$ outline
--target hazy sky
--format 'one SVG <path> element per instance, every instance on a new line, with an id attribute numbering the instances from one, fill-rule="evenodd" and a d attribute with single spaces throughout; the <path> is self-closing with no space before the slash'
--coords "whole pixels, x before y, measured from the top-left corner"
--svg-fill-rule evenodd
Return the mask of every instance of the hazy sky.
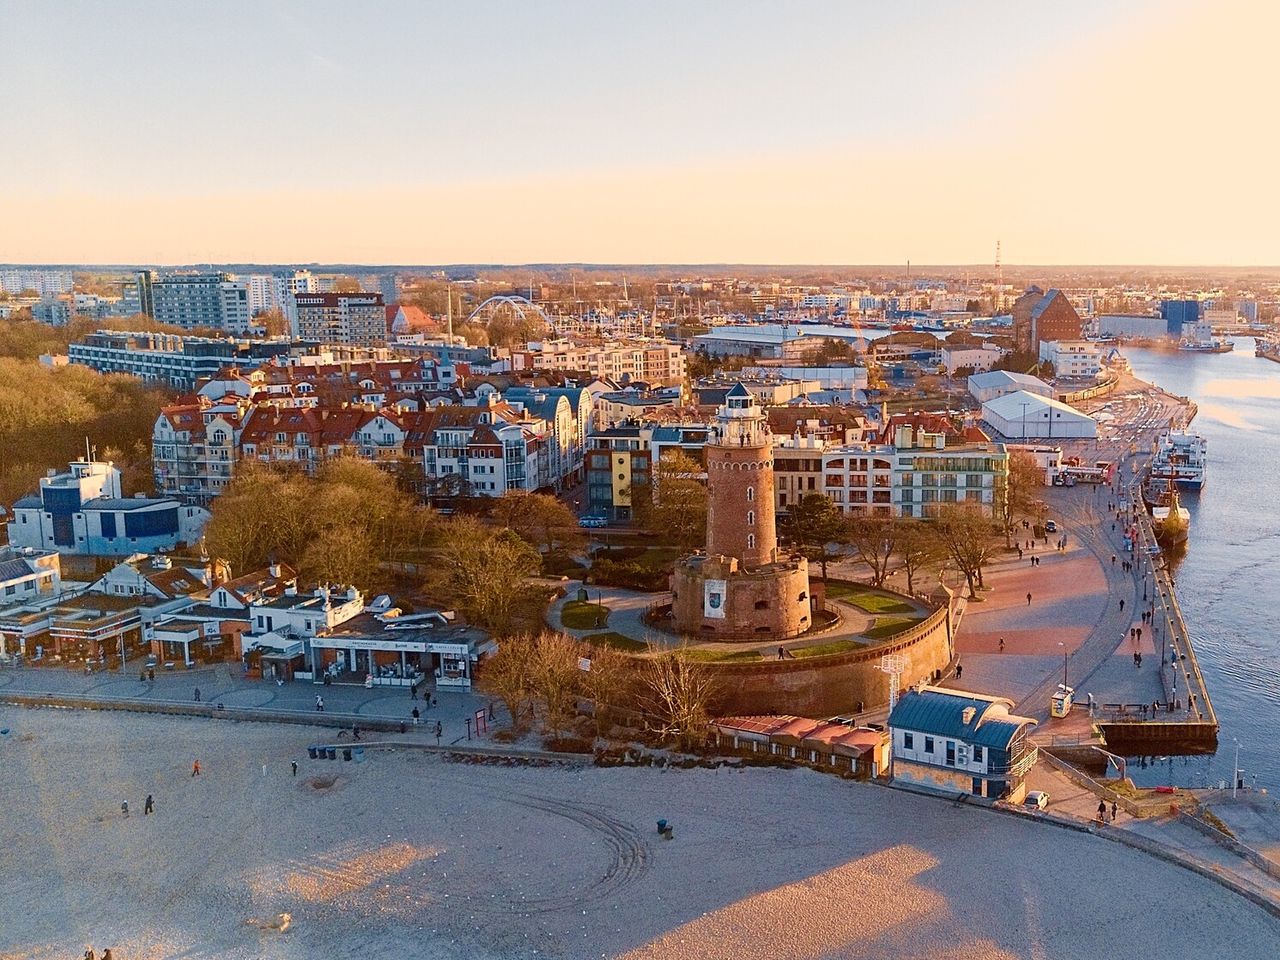
<path id="1" fill-rule="evenodd" d="M 987 263 L 999 238 L 1007 263 L 1151 263 L 1280 264 L 1274 47 L 1280 7 L 1269 0 L 1073 0 L 1069 2 L 697 2 L 518 2 L 350 0 L 0 0 L 5 144 L 0 155 L 0 262 L 530 262 Z"/>

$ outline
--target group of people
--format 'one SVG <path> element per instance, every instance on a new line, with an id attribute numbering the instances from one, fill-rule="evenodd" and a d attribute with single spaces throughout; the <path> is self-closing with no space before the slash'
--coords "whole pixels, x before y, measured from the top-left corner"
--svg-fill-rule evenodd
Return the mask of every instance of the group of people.
<path id="1" fill-rule="evenodd" d="M 91 946 L 87 946 L 85 951 L 83 960 L 99 960 L 99 956 Z M 100 960 L 113 960 L 113 954 L 111 948 L 105 948 L 100 956 Z"/>

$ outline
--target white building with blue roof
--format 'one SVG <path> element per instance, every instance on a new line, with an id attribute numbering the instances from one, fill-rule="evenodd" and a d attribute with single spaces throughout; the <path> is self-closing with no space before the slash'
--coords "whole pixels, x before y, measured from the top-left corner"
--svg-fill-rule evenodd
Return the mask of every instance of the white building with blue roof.
<path id="1" fill-rule="evenodd" d="M 121 472 L 110 463 L 88 459 L 71 463 L 66 473 L 53 473 L 41 479 L 39 492 L 21 498 L 14 506 L 13 517 L 8 526 L 9 543 L 15 547 L 99 556 L 119 556 L 166 551 L 197 542 L 210 515 L 208 511 L 173 499 L 138 496 L 127 498 L 121 495 Z"/>
<path id="2" fill-rule="evenodd" d="M 949 794 L 962 793 L 991 800 L 1004 799 L 1020 804 L 1026 794 L 1025 776 L 1036 760 L 1036 749 L 1027 735 L 1036 720 L 1011 713 L 1015 703 L 1005 698 L 923 685 L 903 695 L 888 717 L 891 739 L 893 779 Z"/>

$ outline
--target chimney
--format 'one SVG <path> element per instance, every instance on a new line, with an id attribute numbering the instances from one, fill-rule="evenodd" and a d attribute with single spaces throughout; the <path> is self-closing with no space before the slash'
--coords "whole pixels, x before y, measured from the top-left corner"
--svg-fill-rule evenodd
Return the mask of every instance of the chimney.
<path id="1" fill-rule="evenodd" d="M 268 572 L 270 577 L 277 579 L 281 576 L 281 567 L 273 558 L 268 567 Z"/>

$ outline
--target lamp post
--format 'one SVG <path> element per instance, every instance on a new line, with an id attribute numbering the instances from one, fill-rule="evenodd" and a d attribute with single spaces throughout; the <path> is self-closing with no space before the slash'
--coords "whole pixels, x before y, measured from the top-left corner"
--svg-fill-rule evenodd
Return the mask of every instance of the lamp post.
<path id="1" fill-rule="evenodd" d="M 1237 794 L 1237 787 L 1239 780 L 1239 760 L 1240 746 L 1238 738 L 1233 738 L 1235 743 L 1235 758 L 1233 766 L 1232 789 L 1232 798 L 1235 799 Z"/>
<path id="2" fill-rule="evenodd" d="M 1064 664 L 1064 672 L 1063 687 L 1066 688 L 1068 678 L 1067 674 L 1068 660 L 1068 653 L 1065 647 L 1065 643 L 1059 640 L 1058 645 L 1063 648 Z"/>

